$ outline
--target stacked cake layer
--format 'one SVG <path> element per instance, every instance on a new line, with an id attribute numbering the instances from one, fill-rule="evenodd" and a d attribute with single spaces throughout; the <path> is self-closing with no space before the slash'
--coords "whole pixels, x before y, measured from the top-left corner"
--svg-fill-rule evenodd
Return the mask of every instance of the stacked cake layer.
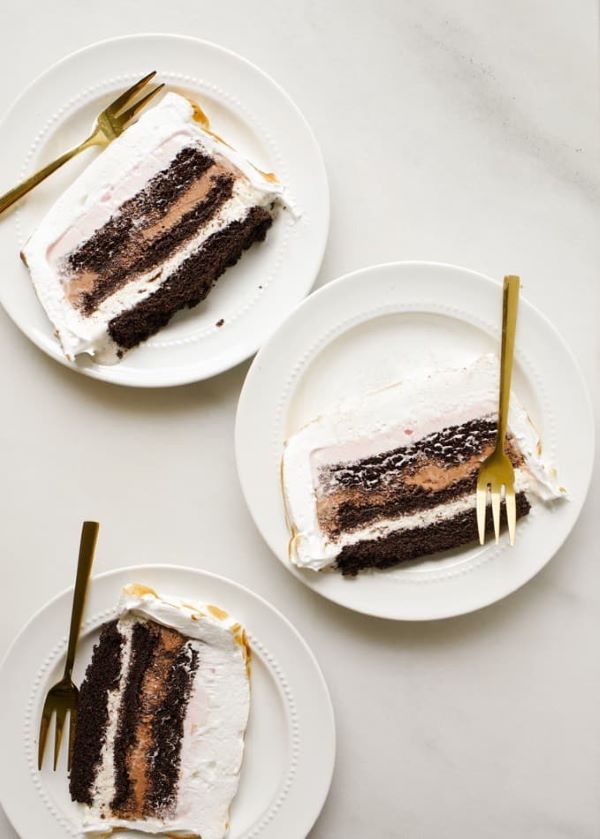
<path id="1" fill-rule="evenodd" d="M 96 158 L 54 205 L 26 245 L 22 255 L 29 268 L 39 298 L 55 328 L 66 355 L 71 358 L 81 353 L 91 353 L 98 362 L 116 361 L 124 353 L 158 331 L 182 308 L 194 306 L 205 298 L 220 275 L 255 242 L 264 239 L 273 218 L 281 188 L 272 177 L 264 175 L 208 129 L 205 118 L 192 102 L 170 92 Z"/>
<path id="2" fill-rule="evenodd" d="M 436 371 L 371 394 L 333 414 L 318 418 L 287 441 L 283 461 L 284 496 L 292 530 L 291 557 L 297 565 L 317 570 L 332 566 L 351 576 L 367 568 L 384 568 L 462 545 L 476 539 L 475 490 L 480 463 L 492 452 L 496 439 L 498 364 L 493 356 L 483 356 L 467 369 Z M 515 467 L 518 517 L 529 513 L 531 493 L 548 500 L 561 494 L 555 480 L 540 460 L 540 441 L 526 413 L 513 396 L 506 449 Z"/>
<path id="3" fill-rule="evenodd" d="M 124 828 L 206 839 L 219 839 L 227 833 L 229 807 L 237 789 L 249 706 L 248 649 L 243 628 L 218 607 L 210 605 L 195 607 L 174 598 L 161 598 L 148 588 L 132 585 L 124 591 L 119 618 L 104 625 L 80 691 L 79 711 L 70 781 L 71 797 L 84 808 L 84 830 L 89 833 L 110 833 L 113 828 Z"/>

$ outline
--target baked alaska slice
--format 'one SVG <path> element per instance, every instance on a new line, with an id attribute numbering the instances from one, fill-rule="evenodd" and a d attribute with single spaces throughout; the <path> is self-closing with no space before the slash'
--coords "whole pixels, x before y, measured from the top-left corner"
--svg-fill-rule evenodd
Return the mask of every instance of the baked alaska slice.
<path id="1" fill-rule="evenodd" d="M 498 361 L 493 355 L 485 355 L 464 369 L 437 370 L 375 392 L 335 413 L 321 416 L 286 441 L 282 466 L 283 490 L 291 532 L 290 557 L 296 565 L 317 571 L 332 567 L 351 577 L 366 569 L 382 569 L 461 546 L 477 539 L 476 510 L 476 483 L 480 463 L 491 453 L 496 440 Z M 507 450 L 515 468 L 517 517 L 527 516 L 533 495 L 547 502 L 562 494 L 551 471 L 542 463 L 540 440 L 526 412 L 512 395 Z"/>
<path id="2" fill-rule="evenodd" d="M 239 259 L 245 249 L 265 238 L 283 193 L 275 177 L 259 171 L 209 129 L 207 118 L 197 106 L 178 94 L 170 93 L 146 112 L 91 163 L 55 203 L 25 246 L 21 255 L 29 269 L 38 296 L 69 359 L 86 352 L 102 364 L 118 361 L 125 352 L 162 329 L 179 309 L 194 307 L 208 295 L 219 276 Z"/>
<path id="3" fill-rule="evenodd" d="M 70 779 L 70 797 L 82 807 L 84 833 L 103 837 L 120 828 L 189 839 L 221 839 L 228 831 L 229 808 L 238 786 L 249 707 L 249 648 L 243 627 L 215 605 L 191 605 L 177 598 L 160 596 L 148 587 L 134 584 L 123 589 L 119 618 L 104 624 L 81 687 Z"/>

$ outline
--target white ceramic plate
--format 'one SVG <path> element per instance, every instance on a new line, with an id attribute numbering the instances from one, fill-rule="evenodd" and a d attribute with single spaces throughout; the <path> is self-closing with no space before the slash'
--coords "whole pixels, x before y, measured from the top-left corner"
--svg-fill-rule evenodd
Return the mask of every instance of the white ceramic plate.
<path id="1" fill-rule="evenodd" d="M 85 374 L 120 384 L 143 386 L 165 386 L 200 380 L 226 370 L 250 356 L 311 288 L 320 265 L 328 231 L 329 207 L 327 180 L 320 152 L 310 128 L 295 105 L 276 83 L 251 63 L 213 44 L 186 37 L 156 34 L 123 37 L 102 42 L 68 56 L 39 77 L 12 107 L 0 127 L 4 145 L 0 162 L 0 193 L 88 135 L 95 115 L 120 92 L 151 69 L 171 88 L 197 99 L 210 117 L 214 128 L 263 170 L 277 172 L 299 217 L 294 221 L 289 213 L 281 213 L 263 243 L 253 248 L 222 277 L 204 303 L 177 316 L 168 327 L 113 366 L 98 366 L 86 357 L 74 364 L 65 360 L 19 256 L 20 249 L 52 203 L 98 151 L 88 151 L 62 168 L 0 219 L 0 301 L 21 330 L 50 356 Z"/>
<path id="2" fill-rule="evenodd" d="M 166 592 L 221 604 L 247 627 L 252 648 L 252 703 L 239 791 L 233 806 L 229 839 L 304 839 L 321 810 L 329 788 L 334 764 L 335 736 L 333 713 L 327 687 L 313 654 L 292 625 L 269 604 L 240 585 L 210 573 L 184 567 L 148 565 L 122 569 L 98 576 L 92 583 L 76 665 L 75 681 L 80 682 L 102 623 L 116 616 L 116 603 L 123 585 L 136 580 Z M 37 769 L 37 734 L 42 704 L 47 690 L 62 674 L 72 591 L 68 590 L 53 600 L 32 618 L 9 650 L 0 670 L 0 682 L 4 687 L 0 699 L 0 799 L 21 839 L 62 839 L 82 836 L 76 809 L 69 799 L 64 747 L 57 773 L 51 771 L 52 736 L 48 739 L 46 767 L 40 774 Z M 118 836 L 140 837 L 148 835 L 126 830 Z"/>
<path id="3" fill-rule="evenodd" d="M 575 360 L 551 324 L 524 299 L 520 304 L 513 386 L 541 432 L 547 459 L 558 467 L 560 481 L 568 490 L 570 499 L 550 506 L 536 505 L 528 517 L 517 525 L 516 548 L 512 550 L 503 539 L 499 546 L 472 547 L 406 567 L 345 578 L 337 573 L 320 573 L 295 568 L 287 558 L 288 539 L 280 483 L 280 462 L 284 440 L 306 423 L 351 394 L 360 394 L 400 380 L 406 373 L 434 366 L 459 366 L 485 352 L 498 352 L 502 291 L 497 282 L 463 268 L 431 263 L 398 263 L 364 269 L 333 282 L 308 298 L 272 337 L 257 356 L 249 372 L 240 398 L 236 428 L 237 464 L 242 487 L 253 518 L 271 549 L 294 575 L 323 596 L 354 610 L 387 618 L 418 620 L 438 618 L 469 612 L 507 596 L 534 576 L 552 557 L 573 527 L 587 492 L 593 462 L 594 430 L 590 399 Z"/>

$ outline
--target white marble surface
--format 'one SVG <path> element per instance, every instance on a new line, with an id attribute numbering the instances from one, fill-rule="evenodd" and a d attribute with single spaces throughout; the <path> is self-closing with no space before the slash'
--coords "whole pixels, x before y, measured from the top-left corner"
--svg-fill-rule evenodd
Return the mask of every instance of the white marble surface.
<path id="1" fill-rule="evenodd" d="M 337 711 L 339 754 L 331 795 L 310 839 L 595 839 L 600 833 L 600 567 L 595 516 L 600 496 L 595 488 L 573 535 L 544 573 L 512 597 L 478 614 L 426 625 L 396 625 L 347 613 L 305 590 L 268 553 L 246 511 L 235 474 L 232 441 L 235 405 L 247 365 L 206 383 L 162 392 L 138 392 L 104 385 L 73 374 L 44 356 L 0 315 L 2 419 L 2 610 L 0 614 L 0 653 L 32 612 L 71 581 L 78 529 L 85 516 L 103 522 L 96 570 L 142 561 L 196 562 L 246 583 L 284 610 L 308 639 L 323 665 Z M 240 0 L 218 3 L 106 0 L 102 2 L 7 0 L 2 12 L 0 111 L 39 72 L 66 53 L 100 38 L 145 30 L 180 32 L 213 40 L 246 55 L 283 83 L 307 115 L 322 145 L 333 193 L 331 237 L 318 283 L 324 283 L 350 269 L 388 260 L 418 258 L 454 262 L 495 275 L 520 272 L 528 298 L 551 318 L 570 343 L 591 383 L 598 376 L 600 179 L 597 164 L 597 9 L 593 0 L 457 0 L 344 0 L 287 2 Z M 0 837 L 15 837 L 0 815 Z"/>

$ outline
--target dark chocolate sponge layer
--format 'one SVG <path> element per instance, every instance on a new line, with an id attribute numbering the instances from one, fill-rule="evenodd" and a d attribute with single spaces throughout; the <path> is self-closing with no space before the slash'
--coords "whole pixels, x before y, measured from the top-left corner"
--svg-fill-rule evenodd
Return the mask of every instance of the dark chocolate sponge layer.
<path id="1" fill-rule="evenodd" d="M 146 802 L 146 812 L 152 813 L 163 812 L 174 805 L 178 787 L 183 732 L 185 715 L 199 661 L 198 651 L 185 645 L 181 649 L 168 675 L 165 696 L 159 710 L 155 715 L 152 725 L 154 748 L 151 758 L 149 785 Z"/>
<path id="2" fill-rule="evenodd" d="M 92 804 L 92 788 L 105 740 L 108 723 L 107 697 L 109 692 L 118 686 L 121 670 L 121 654 L 123 642 L 115 620 L 104 625 L 97 643 L 80 689 L 77 724 L 73 747 L 72 764 L 70 775 L 70 793 L 73 800 L 87 804 Z"/>
<path id="3" fill-rule="evenodd" d="M 168 323 L 176 312 L 185 308 L 193 308 L 205 298 L 224 271 L 238 261 L 244 251 L 254 243 L 264 240 L 266 233 L 272 222 L 271 213 L 255 205 L 242 220 L 233 222 L 223 229 L 211 235 L 200 249 L 188 257 L 157 291 L 132 308 L 115 317 L 109 324 L 109 333 L 118 346 L 125 350 L 133 347 L 156 333 Z"/>
<path id="4" fill-rule="evenodd" d="M 402 563 L 439 553 L 476 541 L 478 537 L 476 511 L 473 509 L 450 518 L 441 520 L 427 527 L 396 531 L 378 539 L 361 541 L 354 545 L 343 547 L 335 566 L 346 576 L 355 576 L 360 572 L 370 569 L 386 569 Z M 516 507 L 517 519 L 529 514 L 530 505 L 524 492 L 516 493 Z M 486 522 L 488 534 L 493 532 L 493 524 L 489 510 Z M 502 519 L 505 520 L 505 507 L 503 503 L 502 508 Z"/>

